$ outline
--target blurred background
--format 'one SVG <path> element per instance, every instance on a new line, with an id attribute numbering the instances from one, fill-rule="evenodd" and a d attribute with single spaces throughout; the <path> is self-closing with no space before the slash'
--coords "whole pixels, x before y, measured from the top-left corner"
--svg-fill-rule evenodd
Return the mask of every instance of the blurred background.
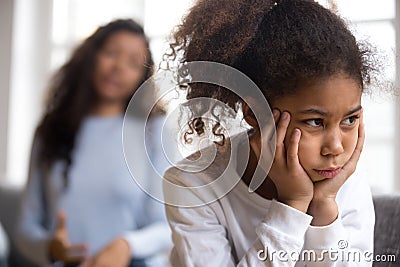
<path id="1" fill-rule="evenodd" d="M 57 68 L 61 66 L 69 56 L 75 45 L 95 31 L 98 26 L 106 23 L 115 18 L 132 18 L 141 23 L 150 39 L 151 49 L 157 66 L 167 46 L 166 39 L 171 31 L 194 1 L 190 0 L 17 0 L 0 0 L 0 157 L 0 186 L 22 188 L 26 183 L 28 162 L 33 132 L 41 114 L 48 80 Z M 365 116 L 367 131 L 367 140 L 359 167 L 368 171 L 370 184 L 374 193 L 387 193 L 400 191 L 400 109 L 399 98 L 375 89 L 373 95 L 364 97 Z M 382 80 L 387 80 L 396 85 L 400 79 L 400 69 L 395 67 L 400 63 L 395 54 L 400 48 L 400 0 L 339 0 L 335 1 L 321 0 L 322 5 L 335 9 L 348 21 L 357 37 L 370 42 L 377 46 L 386 65 Z"/>

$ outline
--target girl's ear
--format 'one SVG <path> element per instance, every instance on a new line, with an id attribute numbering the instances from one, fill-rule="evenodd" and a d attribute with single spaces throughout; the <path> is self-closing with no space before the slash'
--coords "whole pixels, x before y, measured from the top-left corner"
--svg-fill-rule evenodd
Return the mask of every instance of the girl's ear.
<path id="1" fill-rule="evenodd" d="M 245 120 L 248 124 L 254 128 L 258 129 L 259 127 L 255 116 L 253 112 L 247 103 L 249 103 L 253 106 L 254 106 L 253 103 L 255 103 L 254 99 L 250 97 L 249 97 L 242 101 L 242 106 L 243 116 Z"/>
<path id="2" fill-rule="evenodd" d="M 257 109 L 257 105 L 255 105 L 256 101 L 251 97 L 246 97 L 242 103 L 242 108 L 243 116 L 247 123 L 251 126 L 257 130 L 259 129 L 259 124 L 254 114 L 252 109 L 250 108 L 249 104 L 255 109 Z M 272 106 L 271 109 L 272 111 L 275 110 L 279 112 L 279 114 L 281 114 L 281 109 L 277 107 L 279 106 Z M 281 115 L 277 115 L 279 120 L 279 116 Z M 254 111 L 257 112 L 257 110 Z M 275 121 L 277 124 L 276 120 Z"/>

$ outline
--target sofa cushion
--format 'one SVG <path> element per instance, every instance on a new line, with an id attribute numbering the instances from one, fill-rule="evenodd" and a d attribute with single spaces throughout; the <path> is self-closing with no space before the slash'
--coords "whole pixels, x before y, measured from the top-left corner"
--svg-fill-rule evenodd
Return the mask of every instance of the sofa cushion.
<path id="1" fill-rule="evenodd" d="M 374 237 L 374 252 L 375 256 L 380 255 L 378 257 L 391 255 L 395 255 L 396 262 L 374 262 L 374 266 L 383 266 L 387 267 L 394 266 L 400 266 L 400 195 L 380 195 L 373 198 L 374 202 L 376 219 Z"/>

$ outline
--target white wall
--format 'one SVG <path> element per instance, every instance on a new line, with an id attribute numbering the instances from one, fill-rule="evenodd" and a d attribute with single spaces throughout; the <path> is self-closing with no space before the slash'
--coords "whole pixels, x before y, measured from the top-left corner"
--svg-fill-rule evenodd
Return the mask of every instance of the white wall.
<path id="1" fill-rule="evenodd" d="M 0 155 L 0 181 L 22 186 L 25 181 L 32 134 L 42 111 L 43 93 L 52 71 L 65 61 L 76 44 L 94 31 L 96 26 L 117 17 L 131 17 L 143 23 L 146 31 L 150 38 L 150 44 L 156 63 L 160 60 L 165 46 L 165 37 L 179 20 L 194 0 L 117 0 L 111 1 L 83 0 L 0 0 Z M 370 101 L 365 104 L 369 111 L 366 117 L 369 121 L 368 144 L 363 152 L 364 164 L 371 168 L 371 185 L 379 191 L 400 191 L 400 166 L 397 162 L 400 158 L 400 99 L 396 104 Z M 400 26 L 399 22 L 400 10 L 400 0 L 382 0 L 378 8 L 373 0 L 337 0 L 338 6 L 344 17 L 357 22 L 361 33 L 372 34 L 390 51 L 395 46 L 398 54 L 400 46 Z M 383 21 L 390 22 L 394 17 L 395 27 L 378 27 Z M 396 80 L 399 85 L 400 70 L 397 68 L 389 73 L 396 73 Z M 400 59 L 396 56 L 397 66 L 400 64 Z M 383 29 L 389 29 L 386 35 Z M 375 127 L 379 121 L 381 127 Z M 374 20 L 378 20 L 374 27 Z"/>
<path id="2" fill-rule="evenodd" d="M 4 180 L 5 178 L 7 162 L 7 155 L 8 133 L 8 120 L 10 77 L 11 49 L 11 44 L 13 20 L 14 0 L 2 0 L 0 3 L 0 59 L 0 126 L 0 181 Z"/>
<path id="3" fill-rule="evenodd" d="M 14 0 L 13 25 L 11 43 L 12 41 L 10 85 L 8 120 L 8 136 L 6 178 L 2 181 L 8 184 L 22 185 L 25 182 L 28 164 L 28 160 L 33 132 L 41 112 L 42 98 L 45 86 L 49 76 L 50 44 L 52 9 L 52 0 Z"/>

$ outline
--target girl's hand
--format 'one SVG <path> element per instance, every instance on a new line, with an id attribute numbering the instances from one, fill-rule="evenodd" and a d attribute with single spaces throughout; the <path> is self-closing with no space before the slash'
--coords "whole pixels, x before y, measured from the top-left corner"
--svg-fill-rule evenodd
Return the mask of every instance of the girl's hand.
<path id="1" fill-rule="evenodd" d="M 290 120 L 290 114 L 286 112 L 281 113 L 277 110 L 275 108 L 273 112 L 275 121 L 277 123 L 276 138 L 276 151 L 272 166 L 268 175 L 274 183 L 277 189 L 278 197 L 279 201 L 299 210 L 303 212 L 307 211 L 310 202 L 313 196 L 313 184 L 310 178 L 300 164 L 298 156 L 298 149 L 301 132 L 298 128 L 294 130 L 289 137 L 287 130 Z M 285 149 L 285 138 L 288 138 L 288 145 Z"/>
<path id="2" fill-rule="evenodd" d="M 86 257 L 88 248 L 86 244 L 73 244 L 75 245 L 70 244 L 68 236 L 68 232 L 66 226 L 66 217 L 63 212 L 59 212 L 57 218 L 57 225 L 53 237 L 50 241 L 49 246 L 49 250 L 50 256 L 53 261 L 58 261 L 66 263 L 74 263 L 83 261 Z"/>
<path id="3" fill-rule="evenodd" d="M 341 187 L 350 176 L 350 175 L 354 173 L 357 164 L 361 154 L 365 138 L 365 133 L 363 119 L 363 114 L 361 111 L 360 122 L 358 130 L 358 140 L 354 152 L 346 164 L 342 168 L 341 172 L 337 176 L 332 179 L 327 179 L 314 183 L 314 193 L 312 201 L 311 201 L 308 213 L 314 217 L 312 224 L 315 225 L 327 225 L 333 222 L 337 218 L 338 212 L 336 201 L 336 197 L 337 193 Z"/>
<path id="4" fill-rule="evenodd" d="M 81 264 L 79 267 L 127 267 L 130 261 L 131 255 L 130 247 L 126 240 L 122 238 L 117 238 L 102 250 L 94 256 Z"/>

